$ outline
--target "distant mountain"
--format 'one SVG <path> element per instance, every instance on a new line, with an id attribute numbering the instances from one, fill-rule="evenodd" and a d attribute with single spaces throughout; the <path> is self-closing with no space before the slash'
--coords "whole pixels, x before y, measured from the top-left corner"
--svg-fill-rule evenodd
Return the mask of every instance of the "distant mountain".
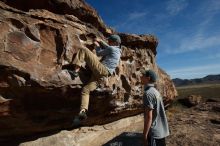
<path id="1" fill-rule="evenodd" d="M 173 79 L 173 81 L 176 87 L 177 85 L 177 87 L 180 86 L 195 85 L 200 84 L 211 84 L 220 83 L 220 74 L 218 75 L 209 75 L 205 77 L 201 78 L 191 79 L 183 79 L 177 78 Z"/>

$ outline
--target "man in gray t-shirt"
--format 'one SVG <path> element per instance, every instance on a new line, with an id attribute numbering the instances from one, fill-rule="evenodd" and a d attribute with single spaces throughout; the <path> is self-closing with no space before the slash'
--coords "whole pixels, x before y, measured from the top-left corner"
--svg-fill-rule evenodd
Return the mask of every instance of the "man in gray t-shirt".
<path id="1" fill-rule="evenodd" d="M 148 70 L 143 73 L 143 75 L 141 79 L 143 85 L 145 85 L 143 100 L 144 110 L 144 129 L 143 133 L 144 137 L 144 146 L 164 146 L 166 145 L 165 141 L 165 137 L 169 136 L 169 131 L 168 124 L 166 116 L 162 97 L 161 96 L 157 89 L 154 87 L 154 83 L 155 83 L 157 78 L 155 72 L 151 70 Z"/>

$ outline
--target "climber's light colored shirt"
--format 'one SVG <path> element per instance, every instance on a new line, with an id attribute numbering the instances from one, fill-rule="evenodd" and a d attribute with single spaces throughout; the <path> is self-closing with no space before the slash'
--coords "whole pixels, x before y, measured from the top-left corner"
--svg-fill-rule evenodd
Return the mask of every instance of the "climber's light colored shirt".
<path id="1" fill-rule="evenodd" d="M 103 57 L 101 62 L 103 63 L 101 64 L 104 64 L 110 73 L 111 75 L 115 70 L 115 69 L 118 65 L 120 60 L 121 52 L 121 50 L 119 46 L 110 46 L 104 42 L 101 42 L 101 48 L 97 48 L 96 51 L 96 52 L 98 56 L 102 56 Z"/>
<path id="2" fill-rule="evenodd" d="M 154 86 L 154 84 L 148 84 L 145 88 L 143 99 L 144 108 L 152 109 L 153 110 L 152 114 L 153 114 L 152 118 L 152 122 L 150 130 L 150 133 L 153 138 L 159 139 L 167 137 L 169 135 L 169 131 L 168 124 L 166 116 L 163 102 L 162 98 L 160 94 Z"/>

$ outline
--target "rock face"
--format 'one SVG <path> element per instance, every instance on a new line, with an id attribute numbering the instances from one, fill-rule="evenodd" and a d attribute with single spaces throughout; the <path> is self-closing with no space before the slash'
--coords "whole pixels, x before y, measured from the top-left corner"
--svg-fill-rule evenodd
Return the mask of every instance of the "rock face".
<path id="1" fill-rule="evenodd" d="M 87 67 L 83 68 L 79 78 L 73 80 L 67 70 L 71 68 L 71 64 L 74 54 L 83 46 L 87 47 L 92 50 L 95 49 L 92 41 L 95 36 L 104 39 L 115 32 L 106 26 L 96 12 L 82 0 L 52 0 L 28 1 L 22 0 L 10 1 L 4 0 L 4 2 L 0 2 L 0 99 L 0 140 L 13 136 L 28 135 L 39 132 L 69 128 L 74 116 L 78 113 L 80 102 L 80 94 L 81 88 L 88 80 L 91 73 Z M 159 78 L 157 86 L 164 97 L 167 106 L 177 94 L 174 86 L 168 75 L 157 66 L 155 59 L 156 49 L 158 42 L 154 36 L 148 35 L 118 34 L 122 37 L 122 47 L 123 51 L 120 63 L 116 69 L 115 74 L 108 79 L 103 81 L 100 85 L 103 89 L 106 87 L 110 88 L 112 92 L 105 91 L 92 93 L 90 100 L 89 120 L 85 122 L 85 125 L 102 124 L 121 118 L 137 114 L 142 111 L 142 88 L 140 82 L 141 68 L 151 68 L 158 74 Z"/>

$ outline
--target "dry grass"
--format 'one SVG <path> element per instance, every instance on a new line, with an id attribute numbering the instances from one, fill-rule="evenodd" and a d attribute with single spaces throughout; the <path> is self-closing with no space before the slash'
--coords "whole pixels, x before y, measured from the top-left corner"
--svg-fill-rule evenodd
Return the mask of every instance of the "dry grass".
<path id="1" fill-rule="evenodd" d="M 180 99 L 187 97 L 190 95 L 198 95 L 202 96 L 204 101 L 208 98 L 216 98 L 220 100 L 220 84 L 208 84 L 204 85 L 197 85 L 189 86 L 177 87 L 177 89 L 179 96 L 174 100 L 172 104 L 169 108 L 167 112 L 167 116 L 170 118 L 172 118 L 174 113 L 176 113 L 187 108 L 186 106 L 181 103 Z"/>
<path id="2" fill-rule="evenodd" d="M 189 86 L 177 87 L 177 89 L 179 96 L 178 98 L 183 98 L 193 94 L 198 95 L 200 95 L 205 98 L 219 98 L 220 100 L 220 84 L 205 84 L 203 85 L 197 85 Z"/>

